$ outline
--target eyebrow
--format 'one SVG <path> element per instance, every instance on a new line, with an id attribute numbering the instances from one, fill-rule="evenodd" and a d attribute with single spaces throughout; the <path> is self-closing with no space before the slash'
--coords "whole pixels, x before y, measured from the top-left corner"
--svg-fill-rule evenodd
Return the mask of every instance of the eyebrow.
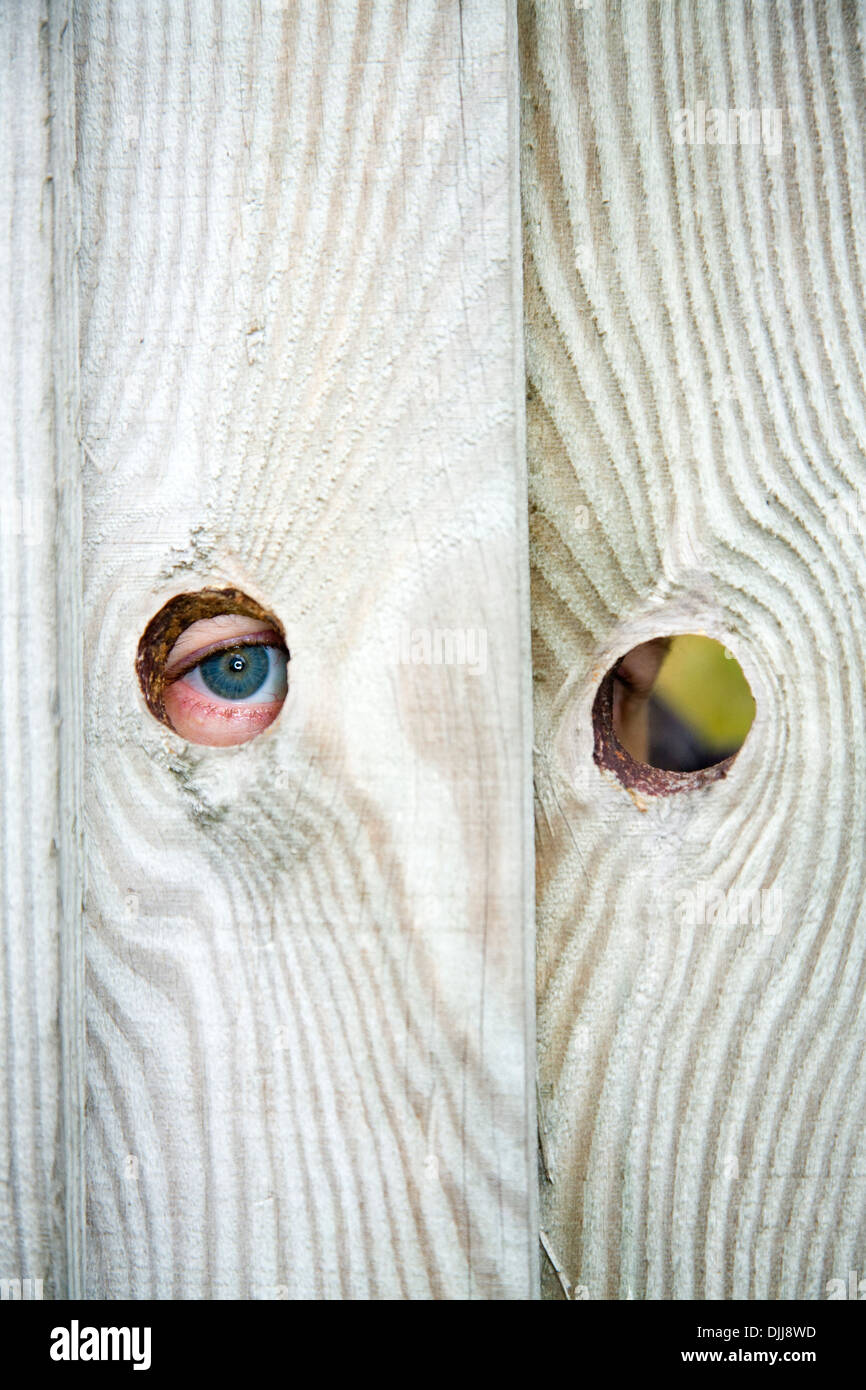
<path id="1" fill-rule="evenodd" d="M 282 637 L 276 630 L 269 629 L 262 631 L 257 631 L 246 635 L 242 634 L 223 638 L 207 644 L 193 652 L 189 653 L 172 665 L 166 665 L 165 674 L 167 682 L 172 683 L 187 673 L 210 655 L 226 650 L 257 645 L 276 646 L 290 657 L 288 649 Z"/>

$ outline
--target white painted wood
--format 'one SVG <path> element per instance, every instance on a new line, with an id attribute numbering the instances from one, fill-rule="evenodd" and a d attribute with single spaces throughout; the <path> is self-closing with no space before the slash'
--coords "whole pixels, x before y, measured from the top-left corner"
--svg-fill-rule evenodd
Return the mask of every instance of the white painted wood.
<path id="1" fill-rule="evenodd" d="M 10 3 L 0 7 L 0 292 L 4 330 L 0 344 L 0 649 L 4 655 L 0 732 L 2 740 L 2 944 L 0 948 L 0 1277 L 3 1297 L 39 1297 L 65 1297 L 80 1294 L 83 1238 L 82 1115 L 80 757 L 80 463 L 75 431 L 77 399 L 77 294 L 75 278 L 74 81 L 69 6 Z"/>
<path id="2" fill-rule="evenodd" d="M 521 7 L 524 198 L 538 832 L 539 1046 L 546 1296 L 602 1298 L 827 1298 L 829 1281 L 866 1277 L 866 919 L 863 914 L 865 533 L 864 274 L 865 257 L 863 6 L 795 3 L 545 3 Z M 757 721 L 728 779 L 701 791 L 637 805 L 592 764 L 591 703 L 601 674 L 638 640 L 685 629 L 719 637 L 739 658 L 757 698 Z M 687 921 L 701 889 L 780 892 L 782 913 L 751 926 Z M 770 111 L 769 140 L 745 146 L 729 111 Z M 726 144 L 707 144 L 698 104 L 724 111 Z"/>
<path id="3" fill-rule="evenodd" d="M 89 1294 L 95 1297 L 529 1298 L 537 1277 L 532 1010 L 530 728 L 518 186 L 516 21 L 504 0 L 457 4 L 80 2 L 75 15 L 82 236 L 82 406 L 85 449 Z M 132 666 L 145 623 L 171 594 L 212 583 L 238 584 L 284 621 L 291 653 L 289 700 L 277 724 L 246 746 L 222 751 L 187 745 L 146 714 Z M 456 628 L 483 642 L 486 666 L 400 664 L 401 633 Z"/>

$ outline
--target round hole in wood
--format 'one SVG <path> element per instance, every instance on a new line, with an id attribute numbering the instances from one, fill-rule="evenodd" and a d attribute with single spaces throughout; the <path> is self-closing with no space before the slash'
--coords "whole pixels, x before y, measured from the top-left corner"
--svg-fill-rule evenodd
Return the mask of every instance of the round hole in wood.
<path id="1" fill-rule="evenodd" d="M 694 789 L 724 777 L 745 740 L 754 717 L 755 701 L 741 668 L 729 648 L 701 634 L 675 634 L 646 641 L 627 652 L 609 669 L 600 685 L 593 705 L 594 759 L 599 766 L 614 772 L 625 786 L 654 797 Z"/>
<path id="2" fill-rule="evenodd" d="M 154 717 L 190 742 L 217 747 L 233 746 L 249 741 L 275 721 L 286 699 L 289 654 L 281 621 L 239 589 L 227 587 L 178 594 L 166 603 L 149 622 L 138 644 L 136 671 L 147 706 Z"/>

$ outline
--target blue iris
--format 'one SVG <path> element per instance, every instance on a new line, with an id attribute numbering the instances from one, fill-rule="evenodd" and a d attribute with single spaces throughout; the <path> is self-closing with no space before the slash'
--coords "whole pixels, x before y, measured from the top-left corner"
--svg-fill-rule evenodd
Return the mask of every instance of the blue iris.
<path id="1" fill-rule="evenodd" d="M 205 685 L 215 695 L 232 700 L 246 699 L 255 694 L 265 682 L 269 674 L 270 666 L 268 648 L 262 645 L 234 647 L 217 653 L 201 662 L 198 668 Z"/>

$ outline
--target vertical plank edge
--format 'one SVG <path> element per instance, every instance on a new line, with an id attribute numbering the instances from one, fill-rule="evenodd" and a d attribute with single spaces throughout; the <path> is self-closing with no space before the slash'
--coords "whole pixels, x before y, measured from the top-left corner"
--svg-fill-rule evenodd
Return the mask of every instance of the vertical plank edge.
<path id="1" fill-rule="evenodd" d="M 53 1298 L 80 1294 L 84 1221 L 82 1154 L 83 1036 L 80 786 L 82 747 L 80 644 L 82 591 L 80 473 L 77 437 L 78 377 L 77 234 L 71 8 L 70 0 L 50 0 L 42 5 L 11 4 L 0 11 L 0 201 L 4 212 L 0 259 L 0 287 L 7 330 L 0 345 L 4 406 L 0 414 L 0 641 L 4 654 L 4 697 L 0 730 L 2 765 L 2 944 L 0 948 L 0 1150 L 3 1178 L 0 1190 L 0 1274 L 3 1298 Z"/>
<path id="2" fill-rule="evenodd" d="M 513 279 L 515 382 L 522 388 L 515 414 L 515 456 L 517 504 L 515 531 L 519 563 L 519 596 L 521 647 L 519 665 L 521 676 L 520 707 L 524 743 L 522 764 L 526 772 L 522 785 L 524 833 L 524 920 L 526 924 L 524 955 L 526 1015 L 526 1111 L 529 1187 L 529 1212 L 535 1253 L 529 1279 L 532 1300 L 540 1299 L 539 1199 L 535 1180 L 538 1122 L 536 1108 L 536 1085 L 531 1083 L 536 1076 L 535 948 L 535 869 L 533 769 L 533 701 L 528 504 L 529 485 L 528 478 L 526 411 L 526 368 L 524 342 L 523 223 L 520 168 L 521 89 L 518 16 L 516 4 L 507 5 L 507 38 L 509 61 L 509 172 L 511 215 L 511 240 L 510 257 Z"/>
<path id="3" fill-rule="evenodd" d="M 76 168 L 75 82 L 72 0 L 59 0 L 50 7 L 51 159 L 54 200 L 53 242 L 54 266 L 52 313 L 56 354 L 54 378 L 55 457 L 57 486 L 56 540 L 57 650 L 59 729 L 59 753 L 60 901 L 59 906 L 61 973 L 60 1016 L 62 1088 L 61 1110 L 67 1294 L 70 1299 L 84 1297 L 85 1240 L 86 1232 L 84 1146 L 85 1043 L 84 996 L 82 789 L 84 748 L 82 659 L 83 605 L 82 541 L 83 521 L 80 428 L 79 325 L 77 259 L 80 240 L 80 220 Z"/>

